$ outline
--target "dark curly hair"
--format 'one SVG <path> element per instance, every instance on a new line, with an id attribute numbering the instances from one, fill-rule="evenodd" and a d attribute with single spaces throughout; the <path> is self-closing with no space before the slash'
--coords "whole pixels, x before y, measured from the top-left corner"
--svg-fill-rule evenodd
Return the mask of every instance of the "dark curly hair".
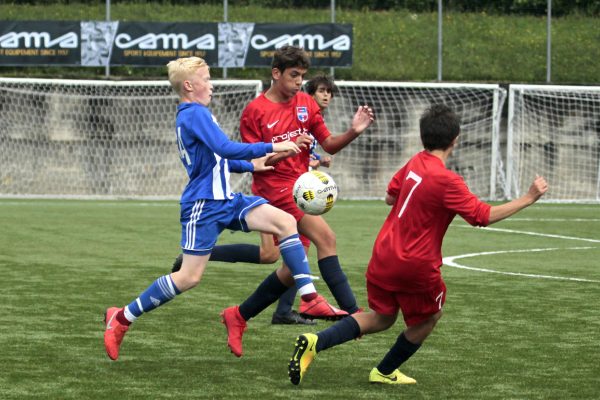
<path id="1" fill-rule="evenodd" d="M 305 85 L 305 89 L 308 94 L 312 96 L 316 93 L 318 87 L 322 85 L 329 91 L 330 91 L 333 97 L 338 94 L 338 89 L 331 77 L 324 75 L 317 75 L 308 81 L 307 81 Z"/>

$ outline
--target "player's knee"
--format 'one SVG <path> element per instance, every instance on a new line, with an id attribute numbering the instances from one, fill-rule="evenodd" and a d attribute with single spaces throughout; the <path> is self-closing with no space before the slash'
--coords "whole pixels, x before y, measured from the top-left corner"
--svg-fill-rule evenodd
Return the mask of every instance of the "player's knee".
<path id="1" fill-rule="evenodd" d="M 173 274 L 173 279 L 176 284 L 178 289 L 182 292 L 186 291 L 193 288 L 199 284 L 201 280 L 203 274 L 201 269 L 193 269 L 187 268 L 174 273 Z"/>
<path id="2" fill-rule="evenodd" d="M 184 284 L 185 288 L 186 291 L 195 287 L 200 283 L 202 275 L 194 273 L 195 274 L 186 274 L 184 275 L 182 280 Z"/>
<path id="3" fill-rule="evenodd" d="M 322 233 L 315 242 L 315 245 L 322 249 L 328 248 L 333 249 L 337 248 L 336 247 L 336 237 L 335 233 L 331 230 Z"/>
<path id="4" fill-rule="evenodd" d="M 287 236 L 292 234 L 297 233 L 297 222 L 294 217 L 290 214 L 286 213 L 282 213 L 281 218 L 278 218 L 278 227 L 280 230 L 280 232 L 275 232 L 280 236 Z"/>
<path id="5" fill-rule="evenodd" d="M 437 323 L 441 318 L 443 314 L 442 310 L 439 310 L 438 312 L 429 317 L 429 319 L 425 322 L 427 326 L 428 333 L 431 333 L 435 327 Z"/>

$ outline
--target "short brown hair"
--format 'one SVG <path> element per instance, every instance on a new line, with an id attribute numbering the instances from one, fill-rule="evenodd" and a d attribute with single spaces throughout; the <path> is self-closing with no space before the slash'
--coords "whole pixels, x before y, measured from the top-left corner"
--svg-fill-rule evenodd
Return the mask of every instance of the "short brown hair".
<path id="1" fill-rule="evenodd" d="M 303 48 L 287 45 L 276 50 L 272 62 L 272 68 L 277 68 L 282 72 L 289 68 L 297 67 L 307 69 L 310 67 L 310 58 Z"/>

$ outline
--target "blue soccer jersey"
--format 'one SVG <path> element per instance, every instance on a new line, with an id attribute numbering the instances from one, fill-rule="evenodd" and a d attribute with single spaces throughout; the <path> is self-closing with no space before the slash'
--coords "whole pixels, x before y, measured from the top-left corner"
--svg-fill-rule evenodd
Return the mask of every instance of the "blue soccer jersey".
<path id="1" fill-rule="evenodd" d="M 191 202 L 201 199 L 221 200 L 233 198 L 229 180 L 230 172 L 253 172 L 253 165 L 246 160 L 261 157 L 272 151 L 273 144 L 260 142 L 251 144 L 246 144 L 230 141 L 226 135 L 220 128 L 215 118 L 206 106 L 196 103 L 181 103 L 178 107 L 176 122 L 176 134 L 180 157 L 190 179 L 182 194 L 181 202 Z"/>

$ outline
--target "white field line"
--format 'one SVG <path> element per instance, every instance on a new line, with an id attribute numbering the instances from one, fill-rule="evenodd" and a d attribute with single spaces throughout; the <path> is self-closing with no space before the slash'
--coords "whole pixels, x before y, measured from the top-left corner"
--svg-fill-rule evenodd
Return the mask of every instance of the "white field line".
<path id="1" fill-rule="evenodd" d="M 496 251 L 472 253 L 443 258 L 443 264 L 451 267 L 481 272 L 493 273 L 505 275 L 520 276 L 541 279 L 548 279 L 572 281 L 585 282 L 600 283 L 600 280 L 593 280 L 581 278 L 564 277 L 547 275 L 529 274 L 524 273 L 500 271 L 482 268 L 469 267 L 455 262 L 455 260 L 472 257 L 501 254 L 512 253 L 543 252 L 541 251 L 572 250 L 580 250 L 593 249 L 596 247 L 570 247 L 568 248 L 544 248 L 534 249 L 512 250 Z"/>
<path id="2" fill-rule="evenodd" d="M 582 241 L 596 243 L 600 243 L 599 239 L 582 238 L 570 236 L 551 234 L 547 234 L 535 232 L 514 230 L 513 229 L 497 228 L 486 227 L 484 228 L 478 228 L 484 231 L 499 232 L 503 232 L 510 233 L 527 235 L 545 237 L 555 238 L 559 239 L 570 240 Z M 456 227 L 463 228 L 472 228 L 468 225 L 455 225 Z"/>
<path id="3" fill-rule="evenodd" d="M 507 221 L 516 221 L 537 222 L 600 222 L 600 218 L 526 218 L 512 217 Z"/>

